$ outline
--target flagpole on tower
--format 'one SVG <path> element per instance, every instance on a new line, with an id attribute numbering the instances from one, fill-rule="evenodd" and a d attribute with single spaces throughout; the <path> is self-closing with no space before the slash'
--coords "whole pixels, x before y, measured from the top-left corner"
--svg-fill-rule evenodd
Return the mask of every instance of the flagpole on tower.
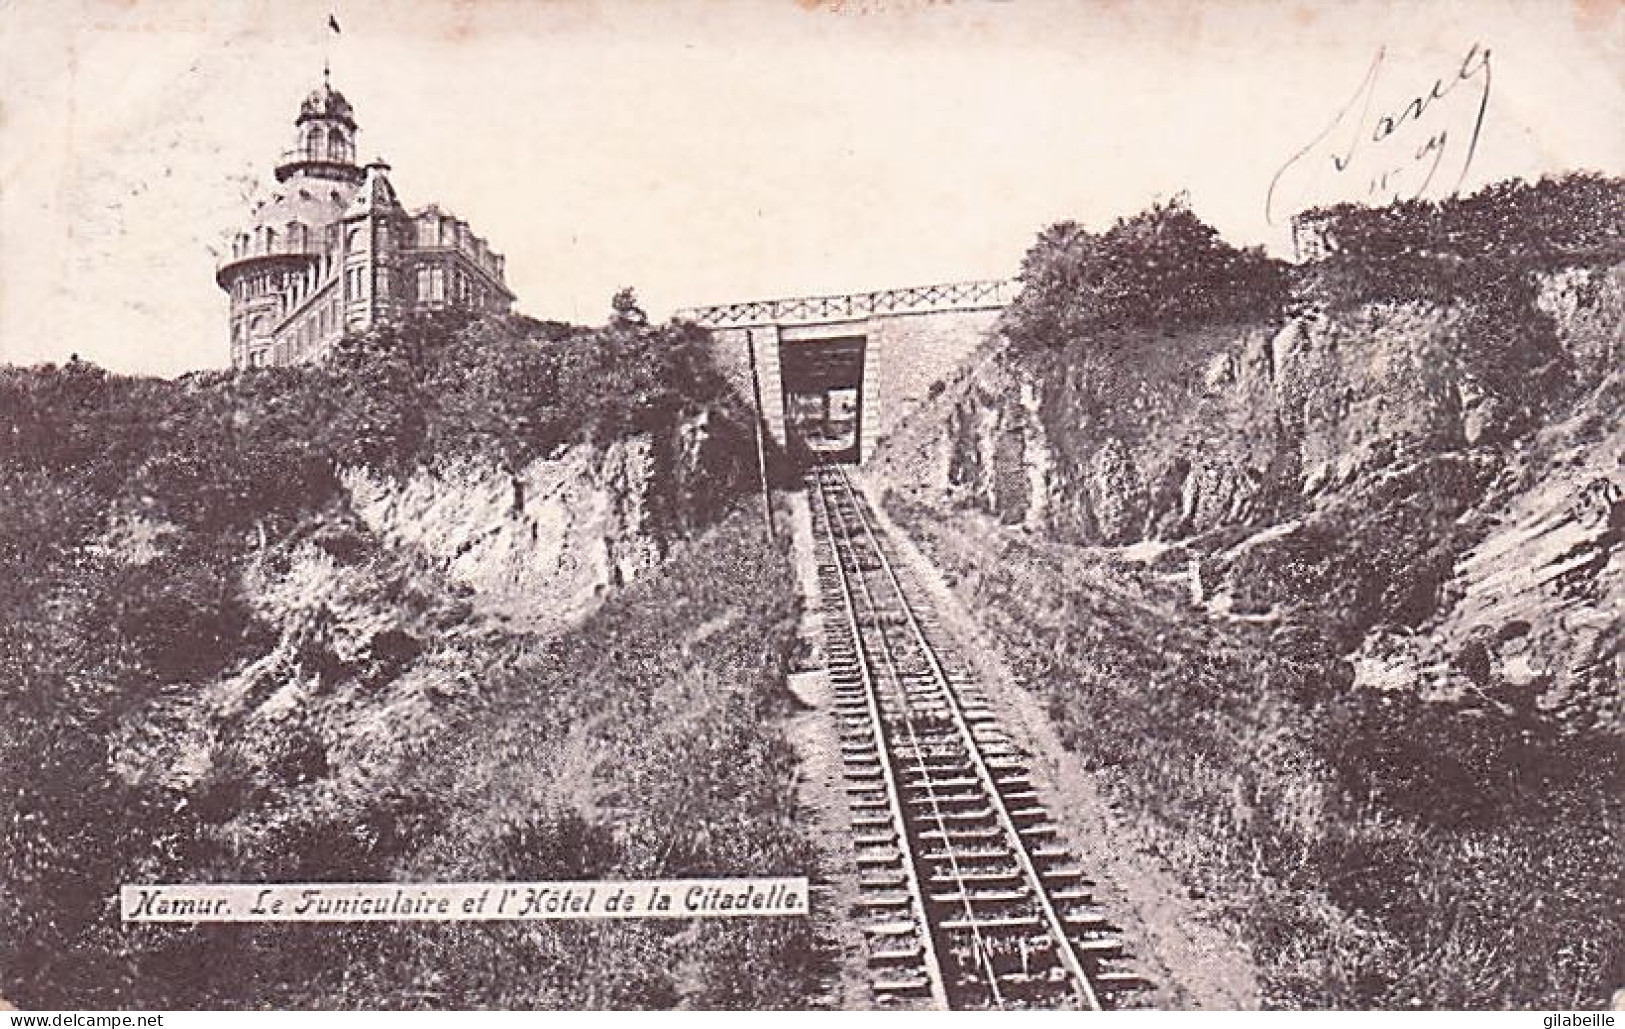
<path id="1" fill-rule="evenodd" d="M 323 72 L 324 84 L 330 79 L 331 57 L 335 39 L 343 34 L 335 13 L 330 12 L 327 21 L 327 27 L 329 31 L 326 35 Z"/>

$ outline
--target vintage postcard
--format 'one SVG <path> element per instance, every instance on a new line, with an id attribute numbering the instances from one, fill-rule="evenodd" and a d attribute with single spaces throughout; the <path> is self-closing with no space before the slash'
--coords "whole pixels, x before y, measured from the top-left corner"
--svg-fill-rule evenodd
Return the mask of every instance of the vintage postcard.
<path id="1" fill-rule="evenodd" d="M 789 1010 L 1544 1011 L 1547 1026 L 1608 1026 L 1625 999 L 1625 711 L 1625 8 L 1609 0 L 549 0 L 10 0 L 0 8 L 0 997 L 12 1025 L 147 1025 L 201 1011 Z"/>

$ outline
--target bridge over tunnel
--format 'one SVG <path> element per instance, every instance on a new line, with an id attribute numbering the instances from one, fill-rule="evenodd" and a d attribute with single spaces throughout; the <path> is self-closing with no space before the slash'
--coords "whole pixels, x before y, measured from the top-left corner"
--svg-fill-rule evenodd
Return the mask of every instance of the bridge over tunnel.
<path id="1" fill-rule="evenodd" d="M 818 453 L 833 460 L 857 463 L 869 459 L 878 441 L 928 398 L 932 385 L 944 381 L 978 349 L 1019 287 L 1014 281 L 996 280 L 944 284 L 864 293 L 735 303 L 681 311 L 678 316 L 709 329 L 715 360 L 742 395 L 759 403 L 766 432 L 794 458 L 805 460 Z"/>

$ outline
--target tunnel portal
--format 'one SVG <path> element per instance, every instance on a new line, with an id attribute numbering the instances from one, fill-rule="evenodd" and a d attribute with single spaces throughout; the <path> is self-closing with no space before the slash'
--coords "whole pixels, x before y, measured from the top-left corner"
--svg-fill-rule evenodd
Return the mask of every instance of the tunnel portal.
<path id="1" fill-rule="evenodd" d="M 1015 280 L 978 280 L 855 293 L 744 301 L 683 310 L 676 317 L 707 329 L 715 362 L 741 395 L 755 405 L 766 437 L 804 461 L 817 453 L 833 461 L 867 462 L 882 439 L 931 396 L 984 342 L 1021 285 Z"/>
<path id="2" fill-rule="evenodd" d="M 784 400 L 785 431 L 789 448 L 798 456 L 855 464 L 859 459 L 863 412 L 863 378 L 867 341 L 865 336 L 857 335 L 782 343 L 779 349 L 780 371 Z"/>

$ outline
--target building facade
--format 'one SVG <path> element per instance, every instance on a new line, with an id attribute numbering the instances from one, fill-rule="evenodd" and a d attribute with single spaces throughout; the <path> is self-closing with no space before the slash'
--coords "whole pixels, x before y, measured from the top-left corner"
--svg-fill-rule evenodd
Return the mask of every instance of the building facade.
<path id="1" fill-rule="evenodd" d="M 489 313 L 507 313 L 515 297 L 505 283 L 505 260 L 461 220 L 433 204 L 409 211 L 401 204 L 389 179 L 389 166 L 380 160 L 361 166 L 355 161 L 357 125 L 351 105 L 327 80 L 325 72 L 322 84 L 304 99 L 295 122 L 297 144 L 275 166 L 276 189 L 255 205 L 249 225 L 234 235 L 229 254 L 217 265 L 216 282 L 229 296 L 230 357 L 233 367 L 284 365 L 321 359 L 344 334 L 413 312 L 452 309 Z"/>

